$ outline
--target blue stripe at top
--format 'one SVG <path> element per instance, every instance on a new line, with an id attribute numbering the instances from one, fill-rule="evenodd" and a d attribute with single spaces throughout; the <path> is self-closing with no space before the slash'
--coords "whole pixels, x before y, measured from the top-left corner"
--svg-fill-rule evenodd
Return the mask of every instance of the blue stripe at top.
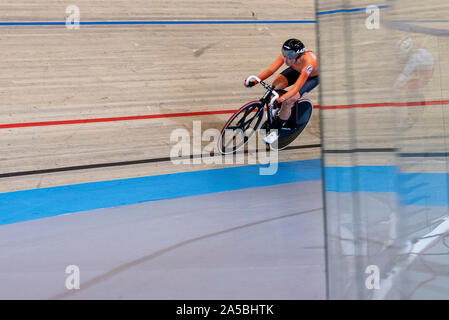
<path id="1" fill-rule="evenodd" d="M 89 21 L 85 22 L 83 21 L 79 22 L 79 26 L 107 25 L 193 25 L 204 24 L 208 25 L 219 24 L 305 24 L 316 23 L 316 20 L 243 20 L 212 20 L 210 21 Z M 0 26 L 66 26 L 67 22 L 0 22 Z M 351 9 L 340 9 L 318 12 L 315 14 L 320 15 L 327 15 L 339 13 L 356 12 L 366 10 L 366 8 L 355 8 Z M 382 5 L 377 7 L 380 9 L 389 8 L 389 5 Z M 71 23 L 70 26 L 74 26 L 76 24 Z"/>
<path id="2" fill-rule="evenodd" d="M 99 21 L 85 22 L 81 21 L 79 24 L 80 26 L 85 25 L 150 25 L 191 25 L 204 24 L 208 25 L 217 24 L 299 24 L 316 23 L 316 20 L 266 20 L 262 21 L 254 20 L 243 20 L 239 21 L 238 20 L 234 21 Z M 0 22 L 0 26 L 66 26 L 66 22 Z M 75 24 L 71 23 L 70 26 L 75 26 Z"/>
<path id="3" fill-rule="evenodd" d="M 327 15 L 339 13 L 344 13 L 355 12 L 364 11 L 366 10 L 366 6 L 362 8 L 343 9 L 339 9 L 326 11 L 317 12 L 317 15 Z M 388 5 L 380 5 L 382 6 L 376 6 L 380 9 L 383 9 L 391 7 Z"/>

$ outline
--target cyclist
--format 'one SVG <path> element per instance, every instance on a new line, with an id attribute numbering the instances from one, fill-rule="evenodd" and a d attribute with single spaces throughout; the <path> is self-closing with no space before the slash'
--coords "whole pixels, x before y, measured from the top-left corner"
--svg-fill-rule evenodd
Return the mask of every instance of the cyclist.
<path id="1" fill-rule="evenodd" d="M 399 76 L 397 78 L 394 87 L 397 89 L 406 89 L 408 93 L 424 87 L 431 79 L 434 73 L 434 59 L 431 53 L 415 44 L 413 40 L 409 37 L 407 37 L 398 41 L 398 46 L 400 50 L 402 59 L 406 60 L 406 64 Z"/>
<path id="2" fill-rule="evenodd" d="M 292 85 L 291 89 L 277 99 L 273 107 L 277 109 L 280 105 L 279 117 L 274 120 L 273 129 L 280 129 L 284 128 L 291 114 L 291 110 L 295 103 L 316 87 L 319 83 L 319 77 L 318 60 L 315 53 L 306 49 L 303 43 L 297 39 L 290 39 L 285 41 L 282 47 L 282 54 L 275 60 L 273 64 L 264 71 L 258 77 L 263 81 L 272 75 L 285 63 L 288 67 L 277 76 L 272 84 L 275 90 L 282 90 Z M 264 139 L 267 143 L 271 143 L 277 140 L 278 136 L 277 132 L 273 131 Z M 250 81 L 248 85 L 245 80 L 244 85 L 247 87 L 253 87 L 258 81 Z"/>

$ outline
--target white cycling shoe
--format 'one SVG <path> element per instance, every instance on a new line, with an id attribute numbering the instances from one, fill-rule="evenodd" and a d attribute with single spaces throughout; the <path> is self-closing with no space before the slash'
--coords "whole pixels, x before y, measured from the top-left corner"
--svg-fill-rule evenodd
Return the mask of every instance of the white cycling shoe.
<path id="1" fill-rule="evenodd" d="M 276 141 L 279 137 L 278 133 L 276 132 L 278 131 L 272 131 L 271 133 L 264 138 L 264 141 L 268 144 L 270 144 Z"/>

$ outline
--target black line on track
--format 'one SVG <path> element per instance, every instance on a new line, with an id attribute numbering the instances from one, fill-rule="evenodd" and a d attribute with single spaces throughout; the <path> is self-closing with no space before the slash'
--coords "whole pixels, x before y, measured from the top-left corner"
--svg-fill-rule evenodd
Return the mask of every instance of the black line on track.
<path id="1" fill-rule="evenodd" d="M 174 160 L 178 160 L 194 159 L 204 157 L 213 157 L 213 154 L 207 155 L 193 155 L 175 158 L 165 157 L 128 161 L 85 165 L 64 167 L 38 170 L 15 172 L 0 174 L 0 178 L 8 178 L 12 177 L 33 175 L 54 173 L 61 172 L 73 171 L 91 169 L 122 166 L 166 162 Z M 322 150 L 323 153 L 330 154 L 341 154 L 364 153 L 390 153 L 400 151 L 396 148 L 370 148 L 368 149 L 361 148 L 357 149 L 334 149 Z M 449 152 L 422 152 L 420 153 L 399 153 L 398 156 L 404 158 L 418 157 L 422 158 L 441 157 L 449 157 Z M 322 144 L 314 144 L 310 145 L 293 146 L 283 149 L 286 150 L 296 150 L 305 149 L 320 148 Z M 242 153 L 247 154 L 258 150 L 247 150 Z"/>
<path id="2" fill-rule="evenodd" d="M 174 158 L 167 157 L 117 162 L 98 163 L 85 165 L 75 166 L 56 168 L 14 172 L 4 173 L 0 174 L 0 178 L 8 178 L 41 174 L 82 170 L 104 168 L 127 166 L 149 163 L 155 163 L 166 162 L 174 160 L 183 160 L 190 159 L 190 160 L 203 157 L 214 157 L 214 154 L 206 155 L 201 155 L 199 154 L 195 155 L 192 154 L 189 156 L 180 157 Z M 397 152 L 399 150 L 395 148 L 372 148 L 370 149 L 335 149 L 323 150 L 323 153 L 330 154 L 340 154 L 363 153 L 363 152 L 370 153 L 380 152 L 379 153 Z M 418 153 L 400 153 L 398 157 L 405 158 L 410 158 L 414 157 L 418 158 L 449 157 L 449 152 L 420 152 Z M 320 148 L 322 144 L 309 144 L 311 145 L 293 146 L 285 148 L 284 150 L 294 150 L 307 149 Z M 247 154 L 250 152 L 254 152 L 257 150 L 246 150 L 243 154 Z"/>
<path id="3" fill-rule="evenodd" d="M 193 155 L 173 158 L 169 157 L 154 158 L 148 159 L 137 160 L 117 162 L 104 163 L 85 165 L 74 166 L 55 168 L 36 170 L 27 171 L 15 172 L 0 174 L 0 178 L 8 178 L 13 177 L 34 175 L 43 174 L 81 170 L 102 168 L 123 166 L 143 164 L 153 163 L 157 163 L 166 162 L 174 160 L 182 160 L 199 158 L 204 157 L 213 157 L 212 153 L 211 155 Z M 305 149 L 318 148 L 322 146 L 319 144 L 314 144 L 312 145 L 293 146 L 283 149 L 286 150 L 294 150 Z M 254 152 L 257 150 L 247 150 L 243 153 L 246 154 L 249 152 Z"/>
<path id="4" fill-rule="evenodd" d="M 322 150 L 323 153 L 330 154 L 342 154 L 363 153 L 385 153 L 398 152 L 400 149 L 392 148 L 373 148 L 371 149 L 336 149 Z M 407 158 L 414 157 L 421 158 L 444 157 L 449 157 L 449 152 L 420 152 L 408 153 L 404 152 L 402 153 L 398 153 L 398 156 L 402 158 Z"/>
<path id="5" fill-rule="evenodd" d="M 399 150 L 395 148 L 370 148 L 368 149 L 362 148 L 358 149 L 333 149 L 323 150 L 323 153 L 336 154 L 341 154 L 360 153 L 364 153 L 362 152 L 371 153 L 377 153 L 375 152 L 381 153 L 396 152 Z"/>
<path id="6" fill-rule="evenodd" d="M 423 158 L 430 157 L 449 157 L 449 152 L 425 152 L 423 153 L 402 153 L 398 155 L 401 157 L 425 157 Z"/>

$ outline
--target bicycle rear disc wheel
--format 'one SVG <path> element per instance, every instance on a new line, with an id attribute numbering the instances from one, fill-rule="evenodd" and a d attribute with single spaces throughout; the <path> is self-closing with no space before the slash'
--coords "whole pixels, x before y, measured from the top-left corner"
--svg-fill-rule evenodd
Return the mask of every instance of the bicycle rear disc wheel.
<path id="1" fill-rule="evenodd" d="M 291 117 L 295 122 L 295 127 L 293 131 L 288 134 L 282 133 L 282 129 L 278 139 L 275 144 L 270 144 L 270 149 L 276 151 L 282 150 L 286 148 L 290 144 L 300 135 L 305 128 L 309 122 L 312 114 L 313 106 L 312 102 L 306 99 L 302 99 L 297 102 L 295 108 L 295 116 L 293 113 Z M 296 119 L 292 117 L 296 116 Z"/>
<path id="2" fill-rule="evenodd" d="M 235 153 L 244 146 L 247 142 L 256 132 L 260 124 L 264 114 L 264 109 L 263 104 L 259 101 L 252 101 L 240 108 L 228 121 L 222 129 L 218 145 L 219 151 L 223 154 Z"/>

